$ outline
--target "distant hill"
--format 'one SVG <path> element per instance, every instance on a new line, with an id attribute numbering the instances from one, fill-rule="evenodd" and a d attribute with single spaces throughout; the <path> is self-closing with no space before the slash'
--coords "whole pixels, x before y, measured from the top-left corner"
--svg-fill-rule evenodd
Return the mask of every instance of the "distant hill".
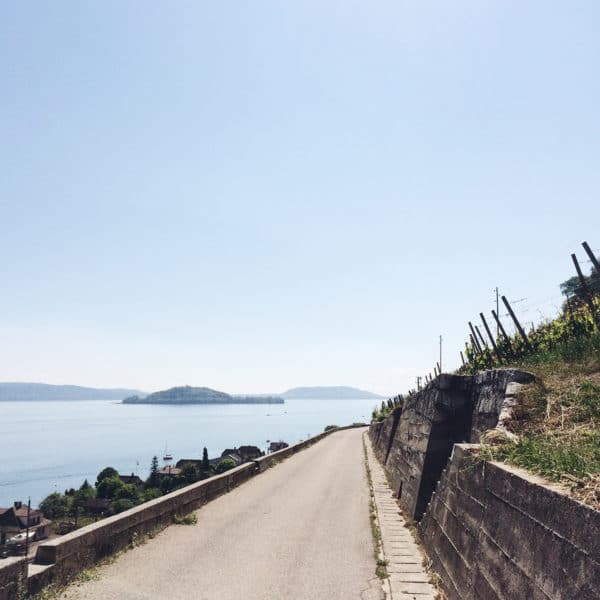
<path id="1" fill-rule="evenodd" d="M 329 386 L 325 387 L 299 387 L 291 389 L 280 395 L 284 398 L 309 399 L 380 399 L 384 397 L 371 392 L 365 391 L 355 388 L 343 386 Z"/>
<path id="2" fill-rule="evenodd" d="M 183 386 L 153 393 L 145 397 L 131 396 L 124 399 L 122 403 L 129 404 L 280 404 L 284 403 L 283 398 L 275 396 L 232 396 L 226 393 L 203 387 L 197 387 Z"/>
<path id="3" fill-rule="evenodd" d="M 102 388 L 93 388 L 70 385 L 56 385 L 40 383 L 10 382 L 0 383 L 0 401 L 30 401 L 53 400 L 67 400 L 71 401 L 84 400 L 120 400 L 125 396 L 135 394 L 143 397 L 144 393 L 138 390 L 115 388 L 106 389 Z"/>

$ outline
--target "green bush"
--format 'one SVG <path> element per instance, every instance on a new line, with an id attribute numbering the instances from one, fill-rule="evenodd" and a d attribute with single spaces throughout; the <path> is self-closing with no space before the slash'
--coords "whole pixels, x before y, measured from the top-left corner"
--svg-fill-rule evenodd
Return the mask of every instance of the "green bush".
<path id="1" fill-rule="evenodd" d="M 119 492 L 126 486 L 117 475 L 104 478 L 98 483 L 97 490 L 97 498 L 113 499 L 117 499 Z"/>
<path id="2" fill-rule="evenodd" d="M 118 471 L 112 467 L 105 467 L 98 475 L 96 481 L 96 487 L 105 479 L 113 477 L 118 477 Z"/>
<path id="3" fill-rule="evenodd" d="M 216 474 L 220 474 L 235 467 L 236 467 L 236 463 L 233 459 L 225 458 L 218 463 L 215 469 Z"/>
<path id="4" fill-rule="evenodd" d="M 47 518 L 54 520 L 66 517 L 70 513 L 71 507 L 71 502 L 69 498 L 59 493 L 52 493 L 41 502 L 39 506 L 42 511 Z"/>
<path id="5" fill-rule="evenodd" d="M 117 514 L 126 510 L 132 509 L 135 505 L 131 500 L 126 498 L 116 500 L 111 503 L 111 514 Z"/>

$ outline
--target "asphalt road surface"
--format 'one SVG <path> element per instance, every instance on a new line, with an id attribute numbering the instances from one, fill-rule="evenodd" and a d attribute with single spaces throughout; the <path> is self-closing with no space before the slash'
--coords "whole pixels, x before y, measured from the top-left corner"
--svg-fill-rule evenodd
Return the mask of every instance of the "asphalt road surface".
<path id="1" fill-rule="evenodd" d="M 363 428 L 334 433 L 315 445 L 284 461 L 197 511 L 198 523 L 191 526 L 171 526 L 146 543 L 123 554 L 112 563 L 101 568 L 98 578 L 68 589 L 63 597 L 72 600 L 339 600 L 374 600 L 380 598 L 381 588 L 375 576 L 375 563 L 369 517 L 369 496 L 362 442 Z"/>

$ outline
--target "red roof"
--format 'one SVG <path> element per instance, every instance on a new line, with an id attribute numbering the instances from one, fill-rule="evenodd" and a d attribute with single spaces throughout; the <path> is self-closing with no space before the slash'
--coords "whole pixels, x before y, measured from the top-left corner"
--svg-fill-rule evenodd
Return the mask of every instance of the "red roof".
<path id="1" fill-rule="evenodd" d="M 175 476 L 180 474 L 181 473 L 181 469 L 176 467 L 166 466 L 164 467 L 158 471 L 159 474 L 164 475 L 168 475 Z"/>

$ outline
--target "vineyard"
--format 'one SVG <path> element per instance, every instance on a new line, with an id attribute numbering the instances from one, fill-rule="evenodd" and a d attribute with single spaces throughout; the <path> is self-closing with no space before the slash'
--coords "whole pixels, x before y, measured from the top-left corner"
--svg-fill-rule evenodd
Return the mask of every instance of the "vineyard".
<path id="1" fill-rule="evenodd" d="M 484 315 L 480 316 L 487 340 L 477 325 L 469 324 L 469 340 L 461 353 L 462 365 L 455 373 L 467 375 L 494 368 L 513 367 L 530 371 L 536 376 L 536 383 L 527 387 L 521 396 L 519 405 L 509 426 L 514 438 L 498 438 L 482 451 L 487 458 L 504 461 L 523 467 L 564 484 L 578 500 L 600 509 L 600 265 L 585 242 L 584 247 L 593 266 L 588 277 L 583 274 L 576 257 L 571 255 L 578 275 L 561 284 L 564 300 L 558 315 L 525 331 L 506 298 L 502 298 L 515 329 L 513 334 L 508 334 L 497 311 L 491 311 L 499 334 L 493 337 Z M 373 411 L 373 421 L 383 420 L 404 401 L 401 395 L 389 400 Z M 409 397 L 418 392 L 419 388 L 408 391 Z M 424 381 L 429 384 L 433 379 L 430 374 Z M 439 374 L 439 362 L 434 373 Z"/>
<path id="2" fill-rule="evenodd" d="M 478 346 L 471 335 L 471 342 L 466 345 L 466 362 L 457 372 L 472 374 L 482 370 L 507 366 L 523 366 L 523 363 L 534 364 L 556 361 L 577 361 L 600 353 L 600 336 L 593 315 L 600 313 L 600 298 L 596 295 L 591 299 L 593 311 L 588 303 L 580 300 L 567 299 L 562 312 L 557 318 L 542 324 L 524 336 L 518 333 L 511 336 L 501 336 L 495 339 L 493 348 L 480 341 Z"/>

